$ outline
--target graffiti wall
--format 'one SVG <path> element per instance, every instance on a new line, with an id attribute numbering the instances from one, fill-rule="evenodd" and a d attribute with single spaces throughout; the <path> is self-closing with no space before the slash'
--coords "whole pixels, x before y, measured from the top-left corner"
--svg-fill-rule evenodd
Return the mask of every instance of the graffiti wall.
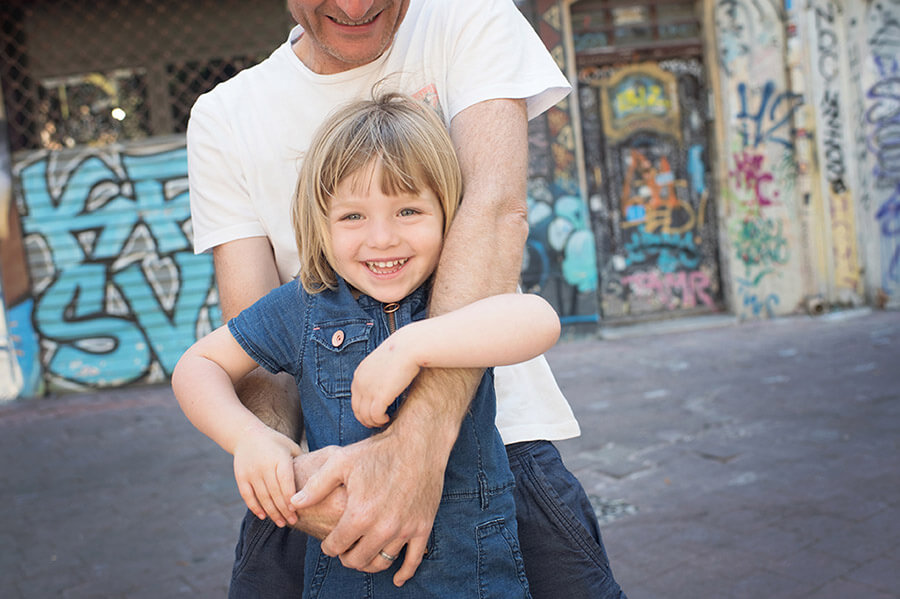
<path id="1" fill-rule="evenodd" d="M 17 345 L 9 327 L 3 283 L 4 279 L 0 277 L 0 402 L 16 398 L 20 395 L 23 389 L 22 371 L 18 359 Z M 11 227 L 10 216 L 13 210 L 12 197 L 11 163 L 7 135 L 7 126 L 4 108 L 0 104 L 0 274 L 7 270 L 5 249 L 9 244 Z"/>
<path id="2" fill-rule="evenodd" d="M 858 179 L 861 188 L 859 218 L 865 245 L 866 283 L 868 295 L 873 304 L 900 307 L 900 0 L 868 0 L 864 2 L 847 2 L 845 8 L 849 32 L 848 49 L 850 68 L 859 87 L 855 90 L 858 101 L 853 119 L 856 135 L 853 146 L 859 166 Z"/>
<path id="3" fill-rule="evenodd" d="M 85 146 L 54 150 L 17 153 L 0 172 L 11 176 L 12 199 L 7 203 L 8 211 L 0 211 L 2 274 L 0 313 L 0 397 L 33 396 L 47 391 L 80 390 L 165 381 L 188 344 L 220 322 L 211 257 L 192 253 L 184 137 L 176 136 L 97 148 Z M 549 298 L 566 324 L 597 321 L 595 245 L 579 180 L 571 102 L 566 101 L 530 124 L 529 220 L 532 225 L 523 265 L 523 285 Z M 535 26 L 562 68 L 567 62 L 559 1 L 526 0 L 517 3 Z"/>
<path id="4" fill-rule="evenodd" d="M 599 242 L 602 314 L 604 319 L 716 310 L 721 304 L 714 205 L 707 179 L 706 90 L 701 62 L 693 59 L 673 59 L 658 63 L 648 62 L 613 68 L 589 67 L 579 70 L 580 98 L 594 230 Z"/>
<path id="5" fill-rule="evenodd" d="M 781 0 L 717 0 L 713 9 L 718 57 L 719 105 L 723 134 L 719 142 L 723 150 L 720 174 L 723 183 L 721 209 L 726 247 L 722 251 L 728 266 L 734 311 L 741 318 L 769 317 L 794 312 L 803 304 L 811 274 L 805 250 L 806 220 L 797 188 L 798 166 L 794 149 L 793 130 L 795 114 L 803 103 L 803 97 L 790 90 L 786 76 L 785 16 Z"/>
<path id="6" fill-rule="evenodd" d="M 579 183 L 575 133 L 572 115 L 574 96 L 570 96 L 529 124 L 529 175 L 528 198 L 530 231 L 522 266 L 522 285 L 528 291 L 539 293 L 555 306 L 564 324 L 590 323 L 598 321 L 596 295 L 598 282 L 595 245 L 586 203 Z M 563 28 L 564 10 L 557 0 L 521 0 L 516 2 L 522 12 L 532 23 L 562 70 L 566 71 L 567 57 Z"/>
<path id="7" fill-rule="evenodd" d="M 167 378 L 180 355 L 195 338 L 219 322 L 210 257 L 192 255 L 184 142 L 182 138 L 170 142 L 110 147 L 100 150 L 82 148 L 70 151 L 38 152 L 18 158 L 13 170 L 22 232 L 31 280 L 30 318 L 39 341 L 38 351 L 43 377 L 50 389 L 81 389 L 163 381 Z"/>
<path id="8" fill-rule="evenodd" d="M 844 4 L 843 0 L 814 0 L 804 7 L 803 32 L 802 38 L 809 53 L 806 67 L 810 82 L 808 98 L 815 115 L 815 135 L 818 170 L 818 194 L 822 208 L 817 220 L 826 267 L 827 299 L 830 305 L 858 305 L 864 302 L 863 270 L 859 250 L 859 234 L 856 215 L 859 190 L 855 175 L 857 168 L 851 142 L 852 120 L 851 116 L 852 100 L 848 92 L 850 82 Z"/>

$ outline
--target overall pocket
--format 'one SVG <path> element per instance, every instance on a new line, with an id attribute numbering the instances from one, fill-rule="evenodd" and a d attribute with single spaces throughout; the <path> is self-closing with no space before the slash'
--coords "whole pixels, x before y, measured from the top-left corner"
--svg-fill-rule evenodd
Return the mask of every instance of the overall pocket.
<path id="1" fill-rule="evenodd" d="M 336 422 L 339 430 L 329 432 L 329 444 L 347 445 L 370 436 L 373 432 L 361 424 L 353 414 L 351 400 L 351 385 L 355 370 L 372 349 L 371 333 L 374 325 L 365 320 L 348 320 L 344 321 L 332 321 L 327 324 L 313 327 L 312 333 L 314 341 L 316 368 L 315 379 L 317 388 L 323 399 L 323 408 L 329 414 L 328 419 L 332 423 L 325 426 L 332 427 Z M 317 426 L 316 422 L 310 422 L 310 426 Z"/>
<path id="2" fill-rule="evenodd" d="M 315 343 L 316 377 L 317 385 L 324 396 L 333 399 L 350 396 L 350 389 L 355 369 L 370 351 L 369 340 L 373 324 L 364 320 L 351 320 L 349 321 L 332 321 L 326 325 L 314 326 L 312 332 Z"/>
<path id="3" fill-rule="evenodd" d="M 476 538 L 478 553 L 478 599 L 507 599 L 516 598 L 531 599 L 523 560 L 516 535 L 508 529 L 504 518 L 497 519 L 478 525 L 476 529 Z"/>

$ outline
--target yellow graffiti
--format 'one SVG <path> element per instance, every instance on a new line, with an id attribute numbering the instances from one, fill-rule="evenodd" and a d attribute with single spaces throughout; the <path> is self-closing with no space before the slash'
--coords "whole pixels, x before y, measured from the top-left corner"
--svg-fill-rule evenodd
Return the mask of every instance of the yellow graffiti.
<path id="1" fill-rule="evenodd" d="M 570 151 L 574 151 L 575 143 L 574 133 L 572 127 L 568 124 L 562 128 L 556 137 L 555 142 Z"/>
<path id="2" fill-rule="evenodd" d="M 616 94 L 615 99 L 617 112 L 622 115 L 626 115 L 640 111 L 646 111 L 654 113 L 667 113 L 672 103 L 665 95 L 663 88 L 655 83 L 648 86 L 643 85 L 625 88 Z"/>
<path id="3" fill-rule="evenodd" d="M 664 70 L 655 63 L 646 62 L 615 69 L 611 75 L 590 83 L 600 87 L 603 100 L 600 104 L 604 133 L 610 142 L 617 143 L 625 140 L 637 131 L 648 130 L 671 136 L 676 142 L 680 142 L 682 134 L 676 75 Z"/>
<path id="4" fill-rule="evenodd" d="M 542 16 L 543 20 L 551 26 L 555 30 L 560 31 L 562 24 L 562 16 L 560 7 L 557 5 L 546 11 Z"/>
<path id="5" fill-rule="evenodd" d="M 855 219 L 849 192 L 845 191 L 841 193 L 831 193 L 831 216 L 832 242 L 834 262 L 834 281 L 838 286 L 849 289 L 858 294 L 862 292 L 860 274 Z"/>
<path id="6" fill-rule="evenodd" d="M 554 142 L 551 146 L 551 151 L 554 159 L 555 169 L 558 172 L 564 172 L 568 173 L 574 164 L 574 153 L 563 146 Z"/>
<path id="7" fill-rule="evenodd" d="M 659 232 L 669 234 L 680 234 L 690 230 L 694 227 L 696 218 L 692 206 L 685 202 L 679 200 L 677 206 L 673 207 L 666 206 L 648 209 L 644 220 L 645 230 L 651 233 Z M 626 223 L 626 226 L 635 226 L 630 223 Z"/>

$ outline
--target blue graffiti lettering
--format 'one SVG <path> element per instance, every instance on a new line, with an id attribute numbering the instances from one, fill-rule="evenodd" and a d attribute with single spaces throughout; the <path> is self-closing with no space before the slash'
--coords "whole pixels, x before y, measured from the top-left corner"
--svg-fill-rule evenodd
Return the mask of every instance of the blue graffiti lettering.
<path id="1" fill-rule="evenodd" d="M 100 264 L 84 264 L 63 270 L 61 274 L 38 299 L 35 308 L 35 316 L 40 335 L 58 346 L 45 365 L 49 373 L 74 382 L 95 386 L 110 386 L 121 385 L 135 380 L 145 373 L 150 364 L 150 356 L 144 337 L 136 323 L 127 318 L 110 315 L 105 308 L 106 280 L 106 267 Z"/>
<path id="2" fill-rule="evenodd" d="M 698 267 L 701 258 L 697 250 L 693 233 L 689 231 L 682 233 L 651 233 L 646 231 L 643 225 L 639 225 L 625 244 L 626 256 L 626 266 L 637 264 L 645 264 L 655 256 L 656 266 L 662 272 L 674 272 L 681 268 L 692 270 Z"/>
<path id="3" fill-rule="evenodd" d="M 879 208 L 876 214 L 876 219 L 879 223 L 882 236 L 882 258 L 885 266 L 883 270 L 884 284 L 885 289 L 892 289 L 896 283 L 900 282 L 900 245 L 896 239 L 900 234 L 900 184 L 898 184 L 893 193 Z"/>
<path id="4" fill-rule="evenodd" d="M 32 324 L 32 317 L 34 310 L 34 300 L 29 297 L 18 304 L 7 309 L 7 316 L 10 334 L 16 349 L 23 378 L 22 396 L 27 397 L 38 395 L 41 391 L 41 376 L 40 355 L 38 339 Z"/>
<path id="5" fill-rule="evenodd" d="M 145 334 L 150 347 L 165 371 L 170 373 L 181 355 L 195 338 L 198 316 L 205 303 L 213 273 L 212 263 L 207 256 L 196 256 L 184 251 L 173 256 L 177 264 L 182 285 L 174 308 L 170 313 L 152 290 L 149 277 L 136 263 L 113 275 L 113 280 L 122 290 L 132 309 L 140 328 Z"/>
<path id="6" fill-rule="evenodd" d="M 218 307 L 210 305 L 214 275 L 209 255 L 194 256 L 185 230 L 190 213 L 186 183 L 186 152 L 183 144 L 155 153 L 116 152 L 106 155 L 91 153 L 60 174 L 61 161 L 52 154 L 20 169 L 25 211 L 22 224 L 26 238 L 40 239 L 48 254 L 30 259 L 46 261 L 31 268 L 47 274 L 36 295 L 34 317 L 35 329 L 47 350 L 44 367 L 49 376 L 85 386 L 116 386 L 170 373 L 176 360 L 197 336 L 202 315 L 208 313 L 211 326 L 221 317 Z"/>
<path id="7" fill-rule="evenodd" d="M 738 131 L 744 147 L 756 147 L 763 143 L 771 142 L 780 144 L 788 148 L 792 147 L 790 136 L 791 119 L 794 113 L 802 103 L 802 96 L 789 92 L 782 92 L 776 95 L 776 87 L 774 82 L 770 80 L 765 84 L 760 92 L 757 109 L 754 113 L 749 112 L 750 99 L 748 98 L 750 91 L 746 83 L 740 82 L 737 87 L 740 103 L 740 110 L 737 116 L 738 122 Z"/>
<path id="8" fill-rule="evenodd" d="M 702 195 L 706 192 L 705 181 L 705 167 L 703 159 L 703 146 L 696 144 L 689 147 L 688 154 L 687 170 L 690 178 L 692 188 L 697 195 Z"/>

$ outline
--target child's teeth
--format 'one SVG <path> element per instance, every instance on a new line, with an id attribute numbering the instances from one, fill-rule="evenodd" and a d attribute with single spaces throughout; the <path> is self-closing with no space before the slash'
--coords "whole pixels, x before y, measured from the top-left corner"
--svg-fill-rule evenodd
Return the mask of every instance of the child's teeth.
<path id="1" fill-rule="evenodd" d="M 372 261 L 368 262 L 369 266 L 372 267 L 382 269 L 395 268 L 393 267 L 402 266 L 408 259 L 398 259 L 400 260 L 382 261 Z"/>

